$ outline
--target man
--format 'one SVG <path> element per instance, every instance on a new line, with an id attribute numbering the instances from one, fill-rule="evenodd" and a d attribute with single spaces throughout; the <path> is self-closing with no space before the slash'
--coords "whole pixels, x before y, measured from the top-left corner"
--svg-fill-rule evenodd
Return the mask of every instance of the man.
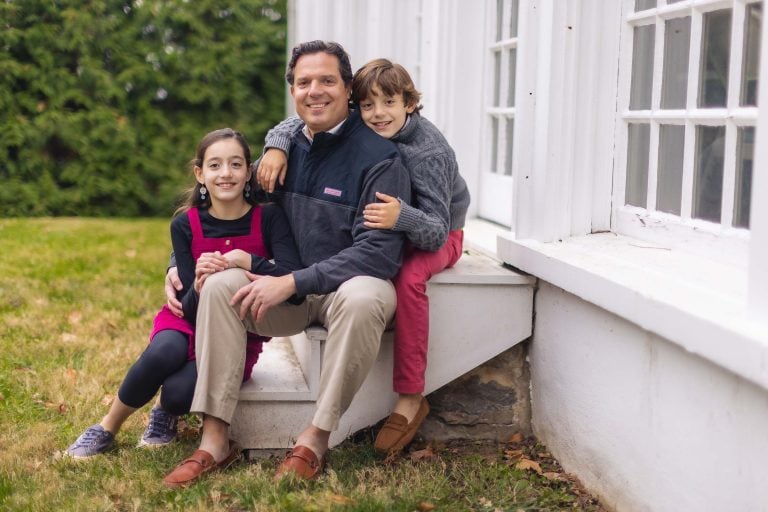
<path id="1" fill-rule="evenodd" d="M 191 410 L 203 414 L 203 431 L 200 448 L 167 476 L 163 482 L 172 487 L 187 485 L 206 472 L 229 465 L 237 456 L 238 448 L 229 444 L 228 428 L 238 400 L 247 329 L 266 336 L 284 336 L 299 333 L 314 322 L 326 326 L 328 334 L 323 356 L 317 409 L 310 425 L 298 436 L 294 447 L 277 470 L 276 478 L 290 472 L 307 479 L 315 478 L 323 468 L 329 437 L 362 384 L 377 355 L 383 330 L 393 318 L 396 299 L 390 280 L 400 267 L 404 238 L 399 232 L 364 228 L 363 212 L 365 205 L 376 200 L 376 191 L 409 201 L 410 180 L 393 143 L 374 134 L 348 106 L 352 71 L 346 51 L 336 43 L 313 41 L 294 47 L 286 75 L 297 113 L 306 126 L 293 134 L 286 183 L 277 189 L 276 197 L 288 216 L 305 268 L 282 277 L 255 276 L 238 269 L 227 269 L 224 261 L 197 268 L 198 272 L 207 274 L 200 296 L 196 329 L 197 384 Z M 284 302 L 294 294 L 307 299 L 299 306 Z"/>

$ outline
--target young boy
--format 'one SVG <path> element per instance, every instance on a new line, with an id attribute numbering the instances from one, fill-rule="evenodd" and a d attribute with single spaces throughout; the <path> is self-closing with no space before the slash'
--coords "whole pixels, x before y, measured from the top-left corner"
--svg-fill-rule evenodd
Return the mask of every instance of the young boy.
<path id="1" fill-rule="evenodd" d="M 404 232 L 408 239 L 403 266 L 394 281 L 397 297 L 397 318 L 395 329 L 393 388 L 399 395 L 395 408 L 378 434 L 374 444 L 376 451 L 387 454 L 399 452 L 412 440 L 429 411 L 428 403 L 423 396 L 429 329 L 429 302 L 426 293 L 426 283 L 434 274 L 454 265 L 462 254 L 464 222 L 470 199 L 466 183 L 460 175 L 454 152 L 438 129 L 420 114 L 420 95 L 407 71 L 401 66 L 386 59 L 375 59 L 362 67 L 354 74 L 351 97 L 367 126 L 382 136 L 395 142 L 411 175 L 413 206 L 382 193 L 375 194 L 381 202 L 368 204 L 364 210 L 365 226 L 372 229 L 390 229 Z M 290 137 L 303 126 L 300 119 L 293 117 L 282 122 L 267 134 L 264 154 L 257 170 L 257 178 L 266 191 L 273 191 L 276 180 L 284 181 L 286 156 L 290 149 Z"/>

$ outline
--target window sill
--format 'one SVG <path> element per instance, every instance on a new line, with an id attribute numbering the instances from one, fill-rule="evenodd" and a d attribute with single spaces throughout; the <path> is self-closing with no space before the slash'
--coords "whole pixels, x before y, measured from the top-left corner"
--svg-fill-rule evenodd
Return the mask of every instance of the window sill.
<path id="1" fill-rule="evenodd" d="M 613 233 L 601 233 L 570 238 L 561 242 L 545 243 L 532 240 L 514 240 L 510 233 L 498 236 L 498 254 L 503 261 L 571 293 L 670 341 L 768 390 L 768 331 L 765 326 L 747 315 L 747 271 L 739 266 L 716 262 Z"/>

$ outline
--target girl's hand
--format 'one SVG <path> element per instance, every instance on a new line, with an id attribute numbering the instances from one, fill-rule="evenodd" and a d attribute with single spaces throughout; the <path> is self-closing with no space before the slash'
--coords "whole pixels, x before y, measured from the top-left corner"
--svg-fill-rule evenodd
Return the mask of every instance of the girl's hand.
<path id="1" fill-rule="evenodd" d="M 252 259 L 250 254 L 240 249 L 235 249 L 228 252 L 223 255 L 228 263 L 228 268 L 236 268 L 238 267 L 250 271 Z"/>
<path id="2" fill-rule="evenodd" d="M 380 229 L 391 229 L 395 224 L 399 216 L 400 210 L 400 203 L 399 199 L 380 192 L 376 192 L 376 197 L 383 202 L 379 203 L 371 203 L 365 206 L 363 214 L 365 220 L 364 225 L 369 228 Z"/>
<path id="3" fill-rule="evenodd" d="M 218 251 L 212 252 L 202 253 L 196 262 L 194 288 L 199 293 L 206 278 L 211 274 L 229 268 L 229 263 L 225 257 Z"/>
<path id="4" fill-rule="evenodd" d="M 260 161 L 256 173 L 257 181 L 262 188 L 269 193 L 273 193 L 277 180 L 283 186 L 287 170 L 287 156 L 282 150 L 275 148 L 270 148 L 265 152 Z"/>

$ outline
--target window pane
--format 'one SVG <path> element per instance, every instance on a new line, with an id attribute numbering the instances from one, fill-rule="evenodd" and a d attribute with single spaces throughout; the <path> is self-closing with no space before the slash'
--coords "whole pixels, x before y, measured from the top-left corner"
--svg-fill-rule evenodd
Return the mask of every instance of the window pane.
<path id="1" fill-rule="evenodd" d="M 636 110 L 641 109 L 649 109 L 651 106 L 651 101 L 655 31 L 655 25 L 648 25 L 634 28 L 634 38 L 630 100 L 630 109 Z"/>
<path id="2" fill-rule="evenodd" d="M 681 125 L 661 125 L 659 133 L 659 154 L 657 188 L 657 200 L 656 209 L 665 212 L 680 215 L 682 190 L 682 183 L 685 131 L 685 127 Z"/>
<path id="3" fill-rule="evenodd" d="M 506 121 L 505 146 L 505 157 L 504 174 L 508 176 L 512 176 L 513 145 L 514 125 L 514 119 L 509 117 Z"/>
<path id="4" fill-rule="evenodd" d="M 516 49 L 509 49 L 508 62 L 508 78 L 507 103 L 506 101 L 508 107 L 514 107 L 515 103 L 516 65 Z"/>
<path id="5" fill-rule="evenodd" d="M 502 40 L 503 14 L 504 0 L 497 0 L 496 11 L 496 30 L 495 41 L 499 41 Z"/>
<path id="6" fill-rule="evenodd" d="M 494 51 L 494 87 L 492 107 L 493 105 L 495 107 L 500 106 L 500 94 L 501 72 L 501 51 Z"/>
<path id="7" fill-rule="evenodd" d="M 665 40 L 661 108 L 685 108 L 688 73 L 691 17 L 684 17 L 665 21 Z"/>
<path id="8" fill-rule="evenodd" d="M 731 27 L 731 9 L 727 9 L 706 13 L 703 18 L 702 41 L 702 56 L 699 83 L 699 97 L 698 101 L 700 107 L 724 107 L 726 104 L 728 80 L 729 55 Z"/>
<path id="9" fill-rule="evenodd" d="M 753 106 L 757 106 L 757 94 L 759 70 L 759 53 L 762 13 L 762 4 L 751 4 L 747 6 L 745 23 L 746 29 L 744 53 L 743 74 L 741 78 L 741 85 L 740 104 L 743 106 L 748 105 Z"/>
<path id="10" fill-rule="evenodd" d="M 490 170 L 493 174 L 498 172 L 498 142 L 499 122 L 497 117 L 491 117 L 491 166 Z"/>
<path id="11" fill-rule="evenodd" d="M 714 222 L 721 222 L 721 209 L 723 182 L 724 148 L 725 127 L 698 126 L 696 132 L 696 146 L 692 217 L 708 220 Z"/>
<path id="12" fill-rule="evenodd" d="M 755 131 L 754 127 L 738 128 L 738 146 L 734 204 L 733 221 L 733 226 L 749 228 L 750 204 Z"/>
<path id="13" fill-rule="evenodd" d="M 519 0 L 512 0 L 510 8 L 511 10 L 510 27 L 509 25 L 510 33 L 509 37 L 512 38 L 517 37 L 518 31 L 518 18 L 519 4 Z"/>
<path id="14" fill-rule="evenodd" d="M 635 11 L 639 11 L 648 9 L 655 8 L 657 4 L 657 0 L 635 0 Z"/>
<path id="15" fill-rule="evenodd" d="M 629 124 L 628 131 L 628 142 L 627 171 L 625 193 L 625 204 L 646 208 L 647 200 L 647 183 L 649 156 L 650 130 L 650 125 L 646 124 Z"/>

